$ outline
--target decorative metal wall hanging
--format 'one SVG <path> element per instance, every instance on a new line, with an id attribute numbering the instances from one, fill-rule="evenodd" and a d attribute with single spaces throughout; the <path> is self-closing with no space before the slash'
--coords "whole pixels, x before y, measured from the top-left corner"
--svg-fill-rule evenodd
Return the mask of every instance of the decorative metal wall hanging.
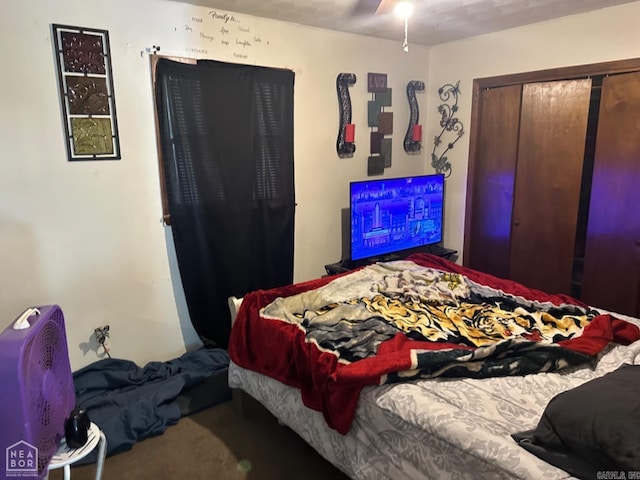
<path id="1" fill-rule="evenodd" d="M 458 110 L 458 98 L 460 93 L 459 86 L 460 80 L 455 85 L 451 84 L 446 84 L 437 90 L 440 98 L 444 103 L 438 107 L 438 111 L 441 115 L 440 125 L 442 129 L 438 135 L 434 139 L 434 145 L 431 157 L 431 166 L 439 173 L 444 173 L 446 177 L 450 177 L 452 170 L 451 165 L 446 155 L 464 134 L 464 129 L 463 125 L 455 115 Z M 446 133 L 454 136 L 453 140 L 445 144 L 443 142 L 443 137 Z M 441 145 L 445 145 L 444 150 L 438 155 L 435 150 Z"/>
<path id="2" fill-rule="evenodd" d="M 356 149 L 355 142 L 355 125 L 351 123 L 352 113 L 351 101 L 348 88 L 356 83 L 356 75 L 352 73 L 341 73 L 337 75 L 336 83 L 340 114 L 340 121 L 336 146 L 338 154 L 340 158 L 352 157 Z"/>
<path id="3" fill-rule="evenodd" d="M 391 138 L 384 138 L 393 133 L 393 113 L 384 111 L 384 107 L 391 107 L 392 103 L 392 89 L 387 87 L 387 75 L 379 73 L 368 73 L 367 84 L 367 90 L 371 93 L 373 98 L 368 103 L 368 125 L 372 130 L 370 133 L 370 151 L 371 155 L 368 159 L 368 166 L 367 170 L 368 176 L 381 175 L 384 173 L 384 169 L 390 167 L 392 159 L 391 154 L 392 149 Z"/>
<path id="4" fill-rule="evenodd" d="M 408 128 L 404 140 L 404 151 L 410 154 L 416 154 L 420 152 L 422 139 L 422 126 L 418 124 L 419 120 L 419 108 L 416 97 L 416 91 L 424 91 L 425 86 L 424 82 L 414 80 L 407 83 L 407 95 L 410 111 Z"/>
<path id="5" fill-rule="evenodd" d="M 57 63 L 59 90 L 64 126 L 66 148 L 69 160 L 116 160 L 121 158 L 118 133 L 108 32 L 103 30 L 52 24 L 52 36 Z"/>

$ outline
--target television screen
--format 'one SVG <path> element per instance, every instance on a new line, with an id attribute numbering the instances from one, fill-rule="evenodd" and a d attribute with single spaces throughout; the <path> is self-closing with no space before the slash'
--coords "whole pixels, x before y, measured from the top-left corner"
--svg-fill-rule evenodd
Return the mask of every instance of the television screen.
<path id="1" fill-rule="evenodd" d="M 442 239 L 444 189 L 444 174 L 439 174 L 387 179 L 380 179 L 350 183 L 351 260 L 358 260 L 366 258 L 377 257 L 409 249 L 440 243 Z"/>

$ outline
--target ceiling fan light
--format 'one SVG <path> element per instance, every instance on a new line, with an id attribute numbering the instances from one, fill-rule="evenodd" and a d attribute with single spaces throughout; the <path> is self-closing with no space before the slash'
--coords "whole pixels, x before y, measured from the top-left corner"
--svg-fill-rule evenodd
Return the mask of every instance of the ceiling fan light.
<path id="1" fill-rule="evenodd" d="M 411 2 L 407 1 L 402 1 L 397 3 L 394 9 L 395 14 L 399 17 L 406 20 L 412 15 L 413 11 L 413 6 Z"/>

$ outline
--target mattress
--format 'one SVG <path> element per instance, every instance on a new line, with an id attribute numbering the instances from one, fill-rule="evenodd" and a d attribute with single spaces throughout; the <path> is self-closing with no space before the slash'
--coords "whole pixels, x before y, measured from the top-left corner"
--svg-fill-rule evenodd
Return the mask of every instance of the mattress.
<path id="1" fill-rule="evenodd" d="M 560 479 L 571 478 L 567 473 L 539 459 L 522 448 L 511 438 L 511 434 L 535 427 L 546 405 L 555 395 L 612 371 L 623 364 L 640 364 L 640 340 L 628 346 L 612 344 L 603 351 L 595 369 L 583 366 L 552 373 L 540 373 L 523 376 L 479 379 L 453 379 L 441 378 L 378 386 L 366 387 L 361 394 L 351 428 L 345 436 L 327 426 L 322 414 L 303 405 L 299 390 L 256 372 L 242 368 L 231 362 L 229 370 L 229 385 L 241 389 L 259 401 L 283 423 L 290 427 L 330 462 L 354 479 L 483 479 Z M 640 320 L 617 315 L 639 326 Z"/>
<path id="2" fill-rule="evenodd" d="M 230 305 L 234 322 L 231 335 L 229 385 L 243 390 L 266 406 L 280 421 L 294 430 L 331 463 L 354 479 L 567 479 L 571 475 L 528 452 L 511 435 L 535 428 L 552 397 L 629 364 L 640 364 L 640 320 L 589 308 L 566 296 L 548 294 L 477 272 L 427 254 L 404 261 L 373 265 L 347 274 L 245 295 L 240 309 L 235 301 Z"/>

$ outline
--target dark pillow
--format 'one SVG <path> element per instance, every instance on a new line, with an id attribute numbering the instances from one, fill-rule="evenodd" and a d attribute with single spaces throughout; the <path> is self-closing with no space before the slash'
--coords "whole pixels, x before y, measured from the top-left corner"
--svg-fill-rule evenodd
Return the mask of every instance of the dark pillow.
<path id="1" fill-rule="evenodd" d="M 568 464 L 579 462 L 596 470 L 640 470 L 640 365 L 624 365 L 615 371 L 558 395 L 549 402 L 537 426 L 534 430 L 513 436 L 524 448 L 561 468 L 568 469 L 552 460 L 555 452 L 555 458 L 568 459 Z"/>

